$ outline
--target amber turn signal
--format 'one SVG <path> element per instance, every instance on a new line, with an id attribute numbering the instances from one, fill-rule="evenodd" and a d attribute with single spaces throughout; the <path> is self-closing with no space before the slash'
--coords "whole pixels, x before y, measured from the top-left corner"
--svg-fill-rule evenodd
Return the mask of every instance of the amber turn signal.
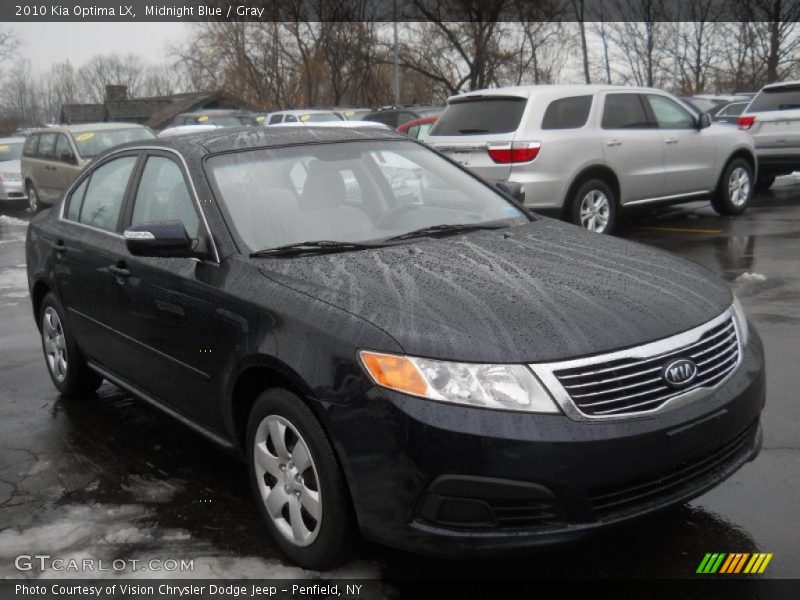
<path id="1" fill-rule="evenodd" d="M 360 351 L 360 358 L 365 368 L 375 383 L 381 386 L 411 395 L 424 396 L 427 391 L 427 385 L 416 365 L 406 357 L 365 351 Z"/>

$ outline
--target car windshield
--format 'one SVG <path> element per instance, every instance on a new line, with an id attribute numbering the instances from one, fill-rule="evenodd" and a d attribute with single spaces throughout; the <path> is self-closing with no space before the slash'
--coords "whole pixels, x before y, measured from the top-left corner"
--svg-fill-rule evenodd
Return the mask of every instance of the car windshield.
<path id="1" fill-rule="evenodd" d="M 201 115 L 194 119 L 195 124 L 204 125 L 215 125 L 221 127 L 229 127 L 252 126 L 259 124 L 264 121 L 263 117 L 259 119 L 257 116 L 240 115 L 238 116 L 215 116 Z"/>
<path id="2" fill-rule="evenodd" d="M 262 149 L 218 155 L 207 161 L 206 168 L 235 230 L 250 252 L 310 241 L 351 242 L 379 241 L 435 226 L 489 224 L 521 224 L 529 221 L 529 217 L 487 184 L 471 176 L 430 150 L 410 141 L 376 141 L 310 145 L 276 149 Z"/>
<path id="3" fill-rule="evenodd" d="M 302 122 L 322 122 L 339 121 L 346 120 L 341 117 L 335 113 L 310 113 L 306 114 L 302 114 L 297 116 L 298 120 Z"/>
<path id="4" fill-rule="evenodd" d="M 7 143 L 0 142 L 0 162 L 20 159 L 23 145 L 23 142 Z"/>
<path id="5" fill-rule="evenodd" d="M 77 148 L 78 152 L 82 158 L 92 158 L 108 149 L 124 143 L 146 139 L 153 139 L 157 136 L 149 129 L 144 127 L 130 127 L 132 128 L 106 129 L 94 131 L 73 132 L 72 136 Z"/>

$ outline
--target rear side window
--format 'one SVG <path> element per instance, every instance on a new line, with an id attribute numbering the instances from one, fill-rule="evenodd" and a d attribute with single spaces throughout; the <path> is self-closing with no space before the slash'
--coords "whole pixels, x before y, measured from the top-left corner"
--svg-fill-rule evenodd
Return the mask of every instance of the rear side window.
<path id="1" fill-rule="evenodd" d="M 79 217 L 82 204 L 86 189 L 88 184 L 89 179 L 87 176 L 81 183 L 72 193 L 68 201 L 68 208 L 66 218 L 70 220 L 77 221 Z"/>
<path id="2" fill-rule="evenodd" d="M 283 117 L 283 115 L 278 114 L 270 116 L 269 124 L 276 124 L 281 122 Z"/>
<path id="3" fill-rule="evenodd" d="M 84 198 L 78 217 L 80 223 L 108 231 L 116 231 L 120 212 L 124 199 L 130 176 L 137 161 L 137 156 L 127 156 L 109 161 L 93 171 Z"/>
<path id="4" fill-rule="evenodd" d="M 746 112 L 780 111 L 781 110 L 800 109 L 800 85 L 786 85 L 777 87 L 763 89 L 752 101 Z"/>
<path id="5" fill-rule="evenodd" d="M 24 144 L 23 152 L 23 156 L 28 157 L 35 157 L 37 152 L 37 147 L 39 138 L 39 134 L 32 134 L 27 137 Z"/>
<path id="6" fill-rule="evenodd" d="M 514 97 L 483 97 L 478 99 L 462 100 L 449 104 L 431 130 L 430 135 L 441 136 L 478 135 L 515 132 L 520 124 L 521 118 L 527 103 L 527 99 Z"/>
<path id="7" fill-rule="evenodd" d="M 648 119 L 641 99 L 639 94 L 629 93 L 622 93 L 620 94 L 610 94 L 606 95 L 603 113 L 602 124 L 602 129 L 638 129 L 651 128 L 652 126 Z"/>
<path id="8" fill-rule="evenodd" d="M 573 129 L 583 127 L 586 123 L 588 119 L 593 97 L 589 95 L 558 99 L 550 103 L 545 112 L 543 119 L 541 128 L 544 130 L 561 129 Z"/>

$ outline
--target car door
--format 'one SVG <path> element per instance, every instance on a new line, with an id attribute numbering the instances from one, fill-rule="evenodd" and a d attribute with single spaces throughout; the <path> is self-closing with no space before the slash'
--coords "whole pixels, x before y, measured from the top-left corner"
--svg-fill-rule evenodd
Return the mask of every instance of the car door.
<path id="1" fill-rule="evenodd" d="M 114 268 L 119 257 L 125 250 L 124 241 L 120 233 L 120 220 L 129 185 L 139 157 L 139 152 L 129 152 L 106 159 L 85 175 L 69 195 L 62 220 L 64 235 L 54 241 L 53 250 L 56 256 L 54 271 L 57 290 L 66 309 L 80 347 L 90 360 L 108 368 L 118 368 L 130 360 L 126 345 L 114 331 L 108 315 L 117 283 Z"/>
<path id="2" fill-rule="evenodd" d="M 708 193 L 715 187 L 716 147 L 715 137 L 717 129 L 712 128 L 698 129 L 696 117 L 678 103 L 667 96 L 659 94 L 646 94 L 645 98 L 652 118 L 657 124 L 664 146 L 664 196 L 702 194 Z"/>
<path id="3" fill-rule="evenodd" d="M 57 134 L 50 132 L 40 134 L 36 159 L 34 160 L 33 173 L 33 178 L 34 184 L 41 200 L 48 204 L 52 204 L 58 196 L 55 186 L 55 174 L 52 167 L 54 159 L 55 146 Z"/>
<path id="4" fill-rule="evenodd" d="M 601 127 L 605 162 L 614 170 L 620 180 L 621 204 L 660 197 L 664 187 L 664 144 L 661 136 L 649 118 L 641 94 L 634 92 L 610 92 L 604 94 Z"/>
<path id="5" fill-rule="evenodd" d="M 112 295 L 114 311 L 109 317 L 114 328 L 126 339 L 133 359 L 123 367 L 125 377 L 138 388 L 207 426 L 217 428 L 220 421 L 214 402 L 218 368 L 226 356 L 232 355 L 237 336 L 223 310 L 217 309 L 225 304 L 216 284 L 221 276 L 218 263 L 188 258 L 133 257 L 126 249 L 119 258 L 119 263 L 128 273 Z M 135 186 L 125 218 L 127 226 L 167 221 L 181 221 L 191 238 L 208 237 L 186 173 L 173 155 L 154 151 L 147 155 Z"/>

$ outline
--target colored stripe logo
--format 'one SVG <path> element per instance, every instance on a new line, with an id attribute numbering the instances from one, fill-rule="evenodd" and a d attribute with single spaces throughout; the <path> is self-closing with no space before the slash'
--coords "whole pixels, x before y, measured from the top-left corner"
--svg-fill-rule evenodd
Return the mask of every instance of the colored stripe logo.
<path id="1" fill-rule="evenodd" d="M 696 573 L 701 574 L 760 574 L 764 572 L 767 566 L 773 557 L 773 553 L 706 553 L 703 559 L 697 568 Z"/>

